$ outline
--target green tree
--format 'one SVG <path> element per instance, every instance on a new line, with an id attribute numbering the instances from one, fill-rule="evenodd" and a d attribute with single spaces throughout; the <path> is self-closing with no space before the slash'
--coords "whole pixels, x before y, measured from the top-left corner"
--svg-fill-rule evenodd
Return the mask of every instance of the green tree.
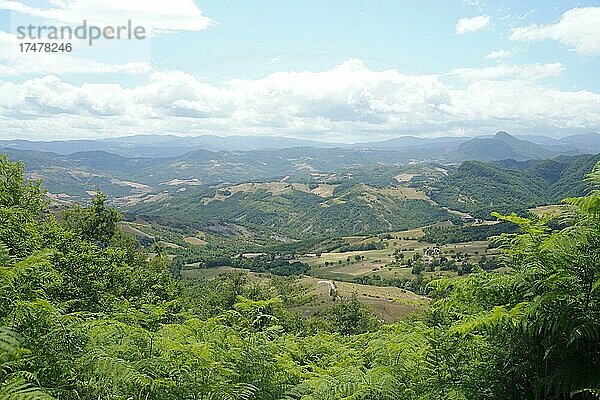
<path id="1" fill-rule="evenodd" d="M 378 329 L 379 325 L 377 318 L 369 307 L 358 301 L 355 294 L 349 299 L 340 299 L 333 305 L 325 311 L 325 317 L 329 324 L 332 331 L 340 333 L 344 335 L 355 335 L 373 331 Z"/>
<path id="2" fill-rule="evenodd" d="M 78 205 L 74 205 L 64 211 L 63 216 L 67 227 L 76 233 L 85 240 L 91 241 L 103 247 L 107 247 L 118 230 L 116 225 L 122 218 L 121 214 L 115 210 L 106 206 L 107 197 L 104 193 L 98 192 L 92 199 L 90 207 L 83 208 Z"/>

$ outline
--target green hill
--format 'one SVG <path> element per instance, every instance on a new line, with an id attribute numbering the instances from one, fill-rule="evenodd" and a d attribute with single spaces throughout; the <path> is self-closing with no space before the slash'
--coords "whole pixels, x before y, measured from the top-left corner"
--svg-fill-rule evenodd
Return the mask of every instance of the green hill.
<path id="1" fill-rule="evenodd" d="M 566 197 L 581 195 L 585 193 L 585 185 L 582 181 L 586 174 L 600 158 L 600 154 L 592 156 L 564 156 L 550 160 L 520 162 L 511 160 L 488 163 L 477 161 L 468 161 L 461 164 L 458 168 L 451 170 L 447 177 L 440 180 L 429 190 L 428 195 L 437 202 L 452 209 L 470 213 L 475 216 L 487 217 L 491 211 L 509 212 L 520 211 L 537 205 L 557 203 Z"/>
<path id="2" fill-rule="evenodd" d="M 273 237 L 281 236 L 282 240 L 306 238 L 307 235 L 338 236 L 409 229 L 452 218 L 447 211 L 433 204 L 424 197 L 418 199 L 413 190 L 404 195 L 398 190 L 375 188 L 366 184 L 351 184 L 337 186 L 332 196 L 323 196 L 294 189 L 276 193 L 263 189 L 252 191 L 239 191 L 229 196 L 215 199 L 216 191 L 209 191 L 181 194 L 166 200 L 134 207 L 128 209 L 128 214 L 146 219 L 157 219 L 195 227 L 200 230 L 210 230 L 212 225 L 235 224 L 255 232 L 270 231 Z"/>

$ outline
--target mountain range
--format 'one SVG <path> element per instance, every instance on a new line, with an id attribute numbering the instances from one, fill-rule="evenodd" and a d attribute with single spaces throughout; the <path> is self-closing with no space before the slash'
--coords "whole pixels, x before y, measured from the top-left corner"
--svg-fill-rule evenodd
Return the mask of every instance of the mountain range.
<path id="1" fill-rule="evenodd" d="M 385 141 L 349 144 L 324 142 L 280 137 L 252 136 L 233 136 L 223 137 L 208 135 L 193 137 L 183 137 L 168 135 L 143 135 L 91 140 L 30 141 L 26 140 L 0 140 L 0 148 L 9 148 L 21 150 L 34 150 L 66 155 L 78 152 L 105 151 L 126 157 L 134 157 L 165 158 L 181 156 L 191 151 L 202 150 L 217 152 L 239 150 L 273 150 L 298 147 L 386 150 L 412 150 L 414 158 L 427 157 L 454 160 L 477 155 L 476 150 L 491 144 L 501 145 L 497 153 L 486 151 L 488 159 L 499 159 L 512 155 L 519 157 L 526 156 L 544 157 L 548 155 L 594 153 L 600 151 L 600 133 L 593 133 L 569 136 L 558 139 L 542 136 L 525 135 L 521 136 L 513 136 L 502 131 L 493 136 L 423 138 L 411 136 L 405 136 Z M 513 155 L 508 147 L 513 146 L 520 148 L 529 147 L 533 151 L 522 154 L 518 151 Z"/>
<path id="2" fill-rule="evenodd" d="M 356 169 L 354 173 L 365 174 L 364 166 L 403 166 L 427 163 L 436 163 L 442 165 L 456 165 L 468 160 L 487 161 L 513 160 L 518 161 L 548 159 L 566 155 L 594 154 L 600 151 L 600 134 L 579 135 L 556 139 L 539 136 L 515 137 L 503 131 L 492 136 L 471 138 L 428 138 L 406 137 L 380 142 L 344 145 L 284 138 L 248 137 L 216 137 L 134 136 L 114 139 L 41 142 L 18 140 L 0 141 L 0 153 L 7 154 L 10 160 L 23 160 L 31 177 L 43 179 L 44 184 L 50 193 L 76 199 L 87 198 L 93 190 L 99 189 L 114 197 L 130 197 L 165 191 L 182 191 L 192 187 L 286 179 L 292 182 L 311 182 L 320 174 L 347 174 L 350 169 Z"/>

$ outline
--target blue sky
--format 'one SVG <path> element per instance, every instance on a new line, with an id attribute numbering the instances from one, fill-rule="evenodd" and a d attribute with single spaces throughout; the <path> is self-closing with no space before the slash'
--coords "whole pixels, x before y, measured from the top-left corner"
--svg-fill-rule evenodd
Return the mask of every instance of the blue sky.
<path id="1" fill-rule="evenodd" d="M 88 0 L 0 1 L 0 138 L 18 137 L 34 139 L 99 137 L 149 133 L 188 135 L 274 135 L 326 140 L 363 141 L 408 135 L 431 136 L 490 134 L 500 129 L 519 134 L 563 135 L 600 131 L 600 1 L 484 1 L 468 0 L 421 2 L 383 0 L 195 1 Z M 83 19 L 98 26 L 119 25 L 129 19 L 152 32 L 149 39 L 137 41 L 98 41 L 93 47 L 74 40 L 72 54 L 21 54 L 17 49 L 21 42 L 15 36 L 17 25 L 76 25 Z"/>
<path id="2" fill-rule="evenodd" d="M 478 6 L 453 1 L 422 2 L 385 0 L 381 1 L 332 0 L 282 1 L 264 1 L 252 2 L 215 0 L 201 3 L 203 11 L 217 21 L 217 25 L 201 34 L 189 33 L 158 38 L 153 44 L 153 61 L 166 68 L 186 69 L 216 82 L 228 77 L 258 78 L 280 70 L 325 70 L 350 58 L 362 59 L 370 68 L 378 70 L 394 68 L 406 73 L 443 73 L 456 68 L 491 66 L 496 62 L 484 58 L 488 53 L 502 48 L 518 50 L 511 60 L 518 64 L 560 62 L 569 63 L 569 70 L 556 82 L 573 87 L 600 89 L 600 75 L 592 73 L 599 65 L 598 57 L 581 57 L 553 43 L 524 44 L 509 42 L 510 28 L 527 24 L 542 24 L 558 20 L 562 13 L 576 5 L 593 5 L 595 2 L 581 3 L 558 1 L 510 1 Z M 458 19 L 482 14 L 494 16 L 490 26 L 475 35 L 456 35 L 455 28 Z"/>

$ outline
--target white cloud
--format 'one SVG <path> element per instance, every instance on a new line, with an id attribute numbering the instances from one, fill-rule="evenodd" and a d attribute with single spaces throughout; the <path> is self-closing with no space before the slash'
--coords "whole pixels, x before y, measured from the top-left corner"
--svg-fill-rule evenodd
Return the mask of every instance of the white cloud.
<path id="1" fill-rule="evenodd" d="M 315 137 L 325 140 L 369 140 L 371 136 L 408 134 L 423 135 L 504 130 L 522 133 L 573 133 L 600 129 L 600 94 L 587 91 L 563 91 L 542 85 L 536 79 L 561 73 L 562 64 L 545 64 L 525 66 L 499 66 L 494 69 L 466 69 L 453 71 L 447 75 L 406 75 L 395 70 L 373 71 L 358 60 L 349 60 L 327 71 L 277 72 L 262 79 L 229 81 L 218 85 L 208 84 L 191 75 L 180 72 L 154 72 L 147 83 L 131 88 L 102 84 L 70 84 L 53 75 L 20 83 L 0 82 L 0 118 L 4 135 L 31 137 L 36 134 L 49 138 L 55 135 L 74 137 L 152 133 L 189 134 L 249 135 L 253 134 Z M 463 79 L 459 85 L 450 84 L 457 77 Z"/>
<path id="2" fill-rule="evenodd" d="M 470 81 L 491 80 L 505 80 L 510 79 L 515 80 L 534 80 L 558 76 L 564 71 L 564 65 L 560 63 L 553 63 L 549 64 L 513 65 L 507 65 L 503 64 L 491 67 L 479 68 L 464 68 L 456 69 L 448 73 L 449 76 L 455 76 L 464 80 Z"/>
<path id="3" fill-rule="evenodd" d="M 13 67 L 7 65 L 1 64 L 0 65 L 0 77 L 5 76 L 15 76 L 19 75 L 19 71 L 17 70 Z"/>
<path id="4" fill-rule="evenodd" d="M 547 133 L 583 131 L 600 128 L 600 115 L 598 111 L 600 104 L 600 94 L 587 91 L 567 92 L 542 86 L 529 81 L 480 81 L 469 85 L 466 90 L 456 91 L 453 95 L 454 103 L 446 111 L 462 118 L 464 124 L 474 124 L 478 126 L 493 124 L 508 126 L 513 131 L 535 133 Z"/>
<path id="5" fill-rule="evenodd" d="M 581 54 L 592 55 L 600 55 L 600 7 L 587 7 L 585 8 L 574 8 L 567 11 L 561 16 L 560 21 L 554 24 L 544 25 L 532 25 L 524 27 L 519 27 L 513 30 L 510 36 L 510 40 L 517 41 L 534 42 L 549 39 L 558 41 Z"/>
<path id="6" fill-rule="evenodd" d="M 485 59 L 494 60 L 505 59 L 511 57 L 513 53 L 512 51 L 501 49 L 503 50 L 493 51 L 491 52 L 485 56 Z"/>
<path id="7" fill-rule="evenodd" d="M 129 0 L 46 0 L 47 8 L 39 8 L 30 6 L 20 1 L 0 0 L 0 9 L 8 10 L 62 24 L 80 24 L 85 20 L 90 24 L 100 26 L 117 26 L 126 24 L 129 19 L 133 24 L 146 27 L 150 31 L 155 33 L 179 31 L 198 31 L 206 29 L 215 23 L 204 15 L 193 0 L 171 0 L 167 1 Z"/>
<path id="8" fill-rule="evenodd" d="M 463 18 L 459 19 L 456 25 L 455 31 L 459 35 L 475 32 L 489 26 L 490 22 L 490 16 L 485 15 L 468 18 Z"/>
<path id="9" fill-rule="evenodd" d="M 127 74 L 143 74 L 151 71 L 151 65 L 147 62 L 142 62 L 138 61 L 119 64 L 108 64 L 78 57 L 69 54 L 47 53 L 43 52 L 23 53 L 19 50 L 20 41 L 14 35 L 0 31 L 0 47 L 4 49 L 0 56 L 0 76 L 16 76 L 30 74 L 106 74 L 112 73 Z"/>
<path id="10" fill-rule="evenodd" d="M 122 94 L 122 88 L 117 85 L 109 84 L 84 84 L 78 87 L 64 82 L 54 76 L 49 75 L 43 78 L 28 80 L 21 84 L 3 82 L 0 86 L 4 95 L 0 96 L 0 107 L 4 112 L 5 116 L 23 120 L 45 119 L 49 116 L 69 114 L 76 116 L 111 116 L 122 115 L 126 113 L 128 104 Z"/>
<path id="11" fill-rule="evenodd" d="M 285 56 L 283 53 L 272 58 L 271 59 L 269 62 L 271 64 L 275 64 L 280 62 Z"/>

